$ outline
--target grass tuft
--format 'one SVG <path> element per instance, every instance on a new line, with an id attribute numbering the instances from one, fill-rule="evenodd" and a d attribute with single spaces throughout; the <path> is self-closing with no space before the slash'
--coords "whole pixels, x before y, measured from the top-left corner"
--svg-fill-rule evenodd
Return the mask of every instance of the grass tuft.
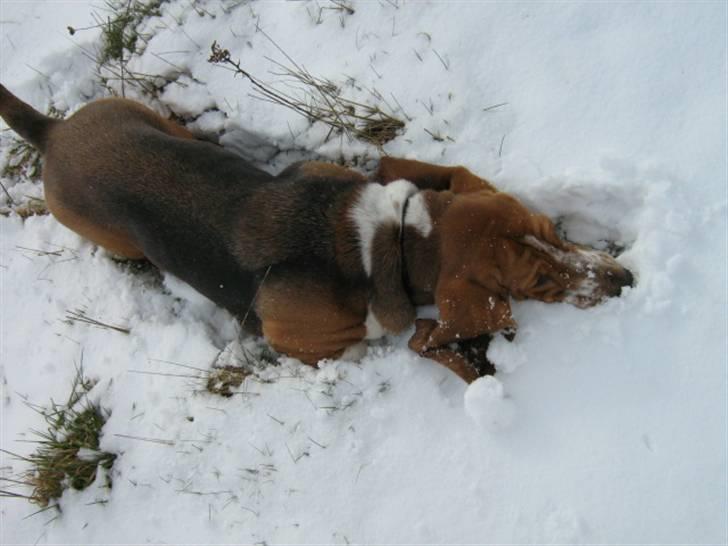
<path id="1" fill-rule="evenodd" d="M 254 351 L 241 347 L 241 355 L 232 356 L 233 364 L 218 364 L 214 363 L 211 369 L 205 372 L 206 378 L 206 390 L 210 393 L 230 398 L 235 394 L 241 394 L 239 388 L 247 377 L 254 375 L 255 371 L 277 363 L 277 356 L 268 346 L 263 346 L 258 350 Z M 230 355 L 226 358 L 223 351 L 217 357 L 216 362 L 221 359 L 230 361 Z"/>
<path id="2" fill-rule="evenodd" d="M 26 202 L 19 204 L 12 202 L 9 207 L 0 207 L 0 216 L 8 217 L 15 214 L 24 220 L 32 216 L 42 216 L 50 214 L 45 201 L 41 199 L 32 197 L 28 197 Z"/>
<path id="3" fill-rule="evenodd" d="M 101 430 L 109 415 L 97 405 L 86 400 L 86 394 L 95 384 L 83 376 L 83 372 L 79 368 L 68 400 L 62 405 L 51 402 L 49 407 L 31 406 L 45 418 L 49 428 L 45 431 L 32 431 L 37 438 L 36 442 L 39 446 L 35 453 L 25 456 L 3 451 L 29 464 L 30 468 L 16 479 L 0 478 L 14 487 L 20 485 L 31 488 L 30 494 L 24 495 L 14 491 L 0 490 L 0 496 L 25 499 L 42 507 L 48 507 L 51 501 L 60 497 L 67 487 L 79 490 L 84 489 L 95 482 L 99 467 L 110 470 L 117 455 L 98 450 Z M 111 487 L 110 476 L 106 473 L 107 487 Z"/>
<path id="4" fill-rule="evenodd" d="M 145 38 L 139 34 L 137 29 L 140 23 L 146 18 L 161 15 L 160 7 L 164 0 L 152 0 L 144 3 L 138 0 L 108 0 L 105 5 L 113 15 L 107 17 L 105 21 L 100 16 L 96 15 L 97 22 L 102 30 L 102 45 L 98 60 L 101 65 L 111 61 L 123 61 L 126 51 L 130 54 L 138 53 L 139 41 Z"/>
<path id="5" fill-rule="evenodd" d="M 69 34 L 74 35 L 79 32 L 92 29 L 101 29 L 100 46 L 94 51 L 83 50 L 85 56 L 94 61 L 97 66 L 97 80 L 110 94 L 126 96 L 126 87 L 134 88 L 143 94 L 156 98 L 162 88 L 175 79 L 127 70 L 127 63 L 134 56 L 140 55 L 145 49 L 152 36 L 141 32 L 140 25 L 148 18 L 162 15 L 161 6 L 168 0 L 105 0 L 103 7 L 91 14 L 97 24 L 82 28 L 67 27 Z"/>
<path id="6" fill-rule="evenodd" d="M 22 178 L 36 181 L 41 178 L 42 164 L 41 154 L 36 148 L 24 141 L 16 140 L 8 147 L 8 161 L 2 168 L 0 175 L 4 178 Z"/>
<path id="7" fill-rule="evenodd" d="M 241 366 L 226 365 L 218 368 L 213 368 L 207 375 L 206 390 L 212 394 L 220 395 L 227 398 L 232 397 L 236 389 L 241 385 L 245 378 L 251 375 L 251 371 Z"/>
<path id="8" fill-rule="evenodd" d="M 151 360 L 184 369 L 178 373 L 159 372 L 146 370 L 128 370 L 132 373 L 193 380 L 196 385 L 201 383 L 205 386 L 201 388 L 192 388 L 194 393 L 208 393 L 229 398 L 235 395 L 248 396 L 259 396 L 259 393 L 251 392 L 240 388 L 247 378 L 251 377 L 258 383 L 269 383 L 273 381 L 260 378 L 258 372 L 272 365 L 277 365 L 278 356 L 268 346 L 260 346 L 252 349 L 243 347 L 236 344 L 237 346 L 229 345 L 218 353 L 209 369 L 205 369 L 187 364 L 163 360 Z"/>

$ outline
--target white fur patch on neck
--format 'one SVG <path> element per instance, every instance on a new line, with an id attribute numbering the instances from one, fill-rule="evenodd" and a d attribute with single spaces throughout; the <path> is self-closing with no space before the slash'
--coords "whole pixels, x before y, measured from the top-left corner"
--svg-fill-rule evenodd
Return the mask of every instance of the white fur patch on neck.
<path id="1" fill-rule="evenodd" d="M 356 226 L 358 231 L 362 261 L 367 276 L 371 276 L 372 270 L 372 244 L 377 228 L 386 224 L 400 226 L 403 207 L 406 200 L 418 191 L 415 185 L 405 180 L 398 180 L 383 186 L 376 183 L 369 183 L 362 190 L 350 211 L 350 217 Z M 406 216 L 410 217 L 409 209 L 412 205 L 411 201 Z"/>
<path id="2" fill-rule="evenodd" d="M 424 237 L 428 237 L 432 230 L 432 222 L 431 217 L 422 193 L 419 193 L 410 198 L 405 217 L 405 226 L 413 227 Z"/>

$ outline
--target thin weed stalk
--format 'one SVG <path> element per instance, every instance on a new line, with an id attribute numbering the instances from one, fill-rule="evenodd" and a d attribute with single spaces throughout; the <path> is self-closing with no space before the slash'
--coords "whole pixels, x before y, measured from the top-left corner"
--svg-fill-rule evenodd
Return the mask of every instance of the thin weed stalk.
<path id="1" fill-rule="evenodd" d="M 348 136 L 380 147 L 397 136 L 405 126 L 404 122 L 376 105 L 366 104 L 344 97 L 341 88 L 330 80 L 314 76 L 304 67 L 298 64 L 269 37 L 263 33 L 284 56 L 292 67 L 268 58 L 278 71 L 273 74 L 285 78 L 288 86 L 300 93 L 293 94 L 263 82 L 244 69 L 238 61 L 232 59 L 230 52 L 214 42 L 211 47 L 210 63 L 223 65 L 249 80 L 253 86 L 255 93 L 254 97 L 289 108 L 313 122 L 321 122 L 331 127 L 327 139 L 335 132 L 344 134 Z"/>

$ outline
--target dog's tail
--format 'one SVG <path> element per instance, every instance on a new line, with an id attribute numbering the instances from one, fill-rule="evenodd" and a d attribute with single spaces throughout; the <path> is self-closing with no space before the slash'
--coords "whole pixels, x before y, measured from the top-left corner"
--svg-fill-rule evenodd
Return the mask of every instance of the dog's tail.
<path id="1" fill-rule="evenodd" d="M 10 127 L 22 137 L 43 152 L 46 144 L 50 128 L 61 121 L 44 115 L 37 111 L 27 104 L 23 102 L 0 84 L 0 115 Z"/>

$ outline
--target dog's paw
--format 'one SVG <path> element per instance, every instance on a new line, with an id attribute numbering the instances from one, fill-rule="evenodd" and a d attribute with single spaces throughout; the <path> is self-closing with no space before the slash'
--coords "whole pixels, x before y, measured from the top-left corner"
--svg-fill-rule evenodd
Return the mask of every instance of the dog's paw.
<path id="1" fill-rule="evenodd" d="M 492 339 L 491 334 L 485 334 L 476 338 L 456 341 L 440 346 L 433 346 L 431 334 L 437 326 L 437 321 L 430 319 L 417 319 L 415 325 L 416 331 L 409 341 L 409 347 L 422 356 L 436 361 L 451 370 L 468 383 L 471 383 L 480 377 L 495 374 L 495 368 L 487 356 L 488 347 Z"/>
<path id="2" fill-rule="evenodd" d="M 476 338 L 461 341 L 451 344 L 456 352 L 464 357 L 472 367 L 476 370 L 478 377 L 481 377 L 495 374 L 496 368 L 487 355 L 490 344 L 493 338 L 491 334 L 484 334 Z"/>
<path id="3" fill-rule="evenodd" d="M 428 344 L 432 332 L 437 326 L 437 321 L 433 319 L 416 319 L 415 324 L 415 332 L 410 339 L 408 343 L 409 348 L 419 354 L 423 354 L 427 350 L 431 348 Z"/>

